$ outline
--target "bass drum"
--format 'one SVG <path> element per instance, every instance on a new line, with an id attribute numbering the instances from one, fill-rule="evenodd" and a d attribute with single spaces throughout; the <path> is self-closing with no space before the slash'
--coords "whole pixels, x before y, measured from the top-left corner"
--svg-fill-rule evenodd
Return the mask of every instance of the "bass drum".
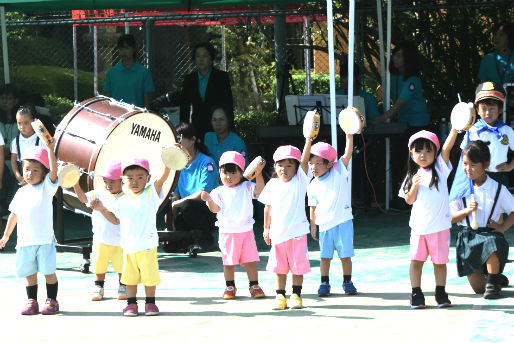
<path id="1" fill-rule="evenodd" d="M 164 165 L 161 159 L 161 153 L 164 148 L 175 143 L 177 135 L 173 126 L 167 121 L 158 115 L 148 112 L 144 109 L 109 98 L 100 96 L 73 105 L 73 109 L 66 115 L 57 127 L 55 133 L 56 145 L 55 150 L 58 160 L 76 165 L 81 168 L 80 185 L 85 192 L 94 190 L 104 189 L 103 178 L 95 175 L 101 173 L 114 160 L 122 160 L 133 157 L 143 157 L 149 161 L 151 178 L 150 182 L 154 182 L 162 173 L 164 169 Z M 163 186 L 163 190 L 166 195 L 161 203 L 159 211 L 164 208 L 178 181 L 179 171 L 171 170 L 169 177 Z M 64 205 L 70 208 L 90 212 L 92 211 L 82 204 L 71 190 L 66 190 L 64 194 Z"/>

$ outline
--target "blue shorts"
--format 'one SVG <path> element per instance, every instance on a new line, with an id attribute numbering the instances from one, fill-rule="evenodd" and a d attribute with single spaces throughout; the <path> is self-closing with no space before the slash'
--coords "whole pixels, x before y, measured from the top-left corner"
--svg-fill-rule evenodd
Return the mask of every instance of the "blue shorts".
<path id="1" fill-rule="evenodd" d="M 54 274 L 56 270 L 56 251 L 55 242 L 50 244 L 18 247 L 16 257 L 16 273 L 18 277 L 26 277 L 39 272 L 44 275 Z"/>
<path id="2" fill-rule="evenodd" d="M 352 220 L 348 220 L 328 230 L 319 233 L 320 257 L 323 258 L 333 258 L 334 250 L 337 250 L 339 258 L 346 258 L 354 256 L 353 241 L 353 237 L 354 233 Z"/>

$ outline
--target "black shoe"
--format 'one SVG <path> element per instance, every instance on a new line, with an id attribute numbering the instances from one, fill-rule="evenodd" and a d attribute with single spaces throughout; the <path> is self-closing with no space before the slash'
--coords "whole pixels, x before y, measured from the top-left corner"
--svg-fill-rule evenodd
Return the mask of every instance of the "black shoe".
<path id="1" fill-rule="evenodd" d="M 420 309 L 425 308 L 425 300 L 424 296 L 422 292 L 417 292 L 419 293 L 412 293 L 410 297 L 410 303 L 411 309 Z"/>
<path id="2" fill-rule="evenodd" d="M 500 296 L 500 292 L 501 288 L 500 285 L 496 284 L 488 283 L 487 282 L 485 292 L 483 296 L 484 299 L 498 299 Z"/>
<path id="3" fill-rule="evenodd" d="M 450 307 L 452 306 L 447 293 L 443 293 L 439 294 L 435 293 L 435 298 L 439 308 Z"/>
<path id="4" fill-rule="evenodd" d="M 498 282 L 499 284 L 502 288 L 510 286 L 509 285 L 509 279 L 504 275 L 500 273 L 499 275 L 498 273 Z"/>

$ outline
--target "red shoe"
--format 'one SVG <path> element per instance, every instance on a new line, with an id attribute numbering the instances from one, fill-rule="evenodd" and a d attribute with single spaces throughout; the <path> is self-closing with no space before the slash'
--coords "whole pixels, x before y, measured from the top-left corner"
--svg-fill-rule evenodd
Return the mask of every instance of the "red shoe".
<path id="1" fill-rule="evenodd" d="M 55 314 L 59 312 L 59 305 L 57 301 L 53 299 L 48 298 L 45 303 L 45 305 L 41 311 L 42 314 L 45 315 L 50 315 Z"/>
<path id="2" fill-rule="evenodd" d="M 252 298 L 261 298 L 265 297 L 265 295 L 263 291 L 260 287 L 259 285 L 252 285 L 249 289 L 250 293 Z"/>
<path id="3" fill-rule="evenodd" d="M 233 286 L 227 286 L 223 295 L 223 299 L 234 299 L 236 295 L 236 288 Z"/>
<path id="4" fill-rule="evenodd" d="M 39 309 L 37 301 L 33 299 L 29 299 L 26 304 L 25 307 L 21 312 L 22 315 L 34 315 L 39 313 Z"/>
<path id="5" fill-rule="evenodd" d="M 136 304 L 128 304 L 123 311 L 123 315 L 126 316 L 133 317 L 138 316 L 138 305 Z"/>

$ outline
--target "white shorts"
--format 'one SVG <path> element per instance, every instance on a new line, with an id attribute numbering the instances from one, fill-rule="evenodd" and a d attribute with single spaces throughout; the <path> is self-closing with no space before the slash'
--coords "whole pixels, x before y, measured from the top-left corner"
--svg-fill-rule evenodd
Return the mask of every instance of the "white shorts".
<path id="1" fill-rule="evenodd" d="M 56 270 L 56 251 L 55 242 L 50 244 L 26 246 L 18 247 L 16 255 L 16 275 L 19 277 L 26 277 L 39 272 L 44 275 L 54 274 Z"/>

